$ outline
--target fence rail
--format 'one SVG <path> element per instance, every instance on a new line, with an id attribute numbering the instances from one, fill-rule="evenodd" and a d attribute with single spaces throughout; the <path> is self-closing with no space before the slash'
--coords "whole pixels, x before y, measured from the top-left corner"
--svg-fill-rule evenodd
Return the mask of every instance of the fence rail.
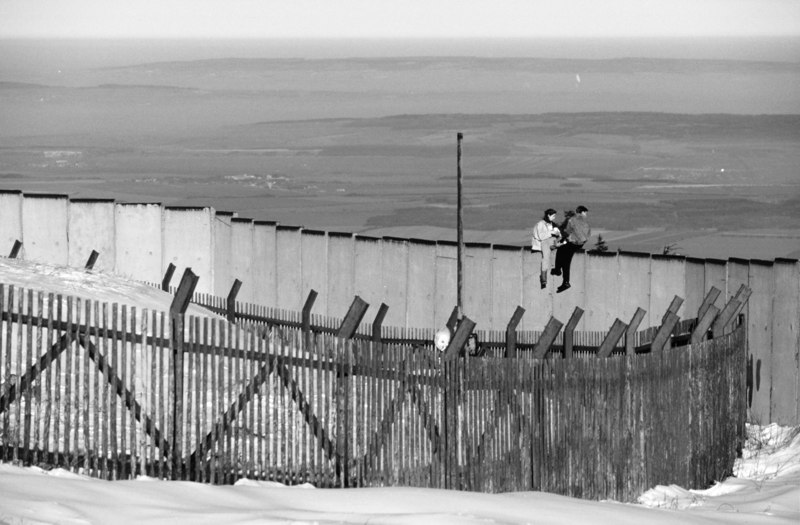
<path id="1" fill-rule="evenodd" d="M 0 456 L 3 460 L 64 467 L 104 479 L 124 479 L 138 475 L 228 484 L 242 477 L 330 487 L 405 485 L 485 491 L 540 490 L 588 498 L 612 498 L 627 502 L 654 485 L 675 483 L 688 487 L 703 487 L 731 471 L 745 420 L 745 327 L 742 323 L 705 341 L 705 331 L 694 344 L 644 353 L 618 353 L 603 359 L 560 359 L 555 351 L 546 359 L 535 359 L 526 351 L 508 357 L 492 350 L 480 358 L 449 357 L 424 343 L 397 344 L 363 338 L 345 339 L 324 331 L 310 333 L 301 326 L 235 325 L 219 319 L 165 314 L 0 286 Z M 664 330 L 651 330 L 639 339 L 655 341 Z"/>

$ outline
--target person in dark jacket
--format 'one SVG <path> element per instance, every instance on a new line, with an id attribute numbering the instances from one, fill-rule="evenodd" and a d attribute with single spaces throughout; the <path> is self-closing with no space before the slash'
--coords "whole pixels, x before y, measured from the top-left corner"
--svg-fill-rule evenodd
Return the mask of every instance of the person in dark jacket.
<path id="1" fill-rule="evenodd" d="M 558 293 L 562 292 L 571 287 L 570 280 L 570 269 L 573 256 L 588 240 L 591 234 L 591 228 L 587 219 L 588 209 L 582 205 L 577 207 L 575 215 L 569 218 L 563 229 L 562 234 L 566 242 L 557 251 L 555 268 L 551 270 L 551 274 L 556 275 L 563 275 L 562 279 L 562 283 L 557 289 Z"/>

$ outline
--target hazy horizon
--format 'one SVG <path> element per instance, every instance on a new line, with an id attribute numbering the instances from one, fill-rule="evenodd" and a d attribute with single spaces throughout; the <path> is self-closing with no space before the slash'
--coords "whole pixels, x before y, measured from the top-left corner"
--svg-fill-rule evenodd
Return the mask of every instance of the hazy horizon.
<path id="1" fill-rule="evenodd" d="M 601 60 L 620 58 L 756 61 L 800 63 L 800 37 L 702 37 L 642 38 L 637 37 L 553 38 L 471 38 L 467 39 L 423 38 L 350 39 L 346 38 L 250 39 L 53 39 L 28 38 L 0 39 L 0 74 L 6 75 L 9 70 L 60 67 L 93 68 L 136 65 L 154 62 L 233 58 L 282 58 L 315 59 L 416 57 L 455 57 L 573 59 Z"/>

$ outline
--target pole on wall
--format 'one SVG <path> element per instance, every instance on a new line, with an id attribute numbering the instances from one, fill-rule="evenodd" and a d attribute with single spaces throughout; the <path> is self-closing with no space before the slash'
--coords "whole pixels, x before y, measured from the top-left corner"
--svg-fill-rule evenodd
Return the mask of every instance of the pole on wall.
<path id="1" fill-rule="evenodd" d="M 461 162 L 463 133 L 457 132 L 457 307 L 459 320 L 463 318 L 463 255 L 464 251 L 463 240 L 463 220 L 462 197 L 462 177 Z"/>

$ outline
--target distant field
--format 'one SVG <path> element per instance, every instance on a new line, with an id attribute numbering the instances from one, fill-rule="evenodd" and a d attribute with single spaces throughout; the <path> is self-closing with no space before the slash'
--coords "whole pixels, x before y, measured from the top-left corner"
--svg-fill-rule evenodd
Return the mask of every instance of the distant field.
<path id="1" fill-rule="evenodd" d="M 800 108 L 798 64 L 673 61 L 483 61 L 430 59 L 404 61 L 258 62 L 238 61 L 171 63 L 85 71 L 76 75 L 0 78 L 0 188 L 173 205 L 208 205 L 246 217 L 322 229 L 433 239 L 456 239 L 456 132 L 463 132 L 464 220 L 467 241 L 527 245 L 529 228 L 547 206 L 562 211 L 583 204 L 590 208 L 590 221 L 612 248 L 657 252 L 666 248 L 691 256 L 761 258 L 800 257 Z M 750 108 L 755 114 L 728 114 L 728 108 Z M 580 86 L 572 71 L 582 70 Z"/>

